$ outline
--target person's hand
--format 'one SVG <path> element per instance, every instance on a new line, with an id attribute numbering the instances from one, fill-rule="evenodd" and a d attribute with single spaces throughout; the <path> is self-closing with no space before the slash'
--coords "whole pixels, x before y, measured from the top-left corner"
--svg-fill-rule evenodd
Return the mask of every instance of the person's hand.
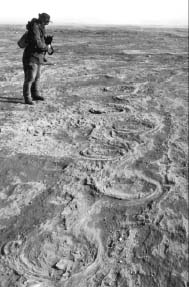
<path id="1" fill-rule="evenodd" d="M 48 34 L 45 38 L 45 41 L 46 45 L 51 45 L 51 44 L 53 40 L 53 36 L 49 35 Z"/>

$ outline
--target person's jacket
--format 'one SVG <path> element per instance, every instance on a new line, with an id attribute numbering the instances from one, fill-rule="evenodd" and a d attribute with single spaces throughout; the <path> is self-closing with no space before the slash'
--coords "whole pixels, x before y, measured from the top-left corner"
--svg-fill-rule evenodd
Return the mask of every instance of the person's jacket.
<path id="1" fill-rule="evenodd" d="M 23 62 L 26 63 L 32 62 L 35 63 L 39 63 L 37 64 L 43 63 L 44 56 L 44 52 L 47 51 L 47 47 L 45 43 L 45 37 L 46 35 L 45 26 L 41 24 L 39 20 L 34 18 L 26 25 L 26 27 L 28 31 L 28 44 L 24 51 L 23 56 Z"/>

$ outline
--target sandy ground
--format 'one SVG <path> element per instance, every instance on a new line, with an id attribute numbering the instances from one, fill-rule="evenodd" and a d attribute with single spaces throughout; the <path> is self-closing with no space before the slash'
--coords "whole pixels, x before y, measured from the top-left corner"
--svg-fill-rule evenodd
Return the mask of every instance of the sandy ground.
<path id="1" fill-rule="evenodd" d="M 188 250 L 187 145 L 188 128 L 187 67 L 187 29 L 99 28 L 79 28 L 59 27 L 53 28 L 55 54 L 48 58 L 48 64 L 42 69 L 41 90 L 46 102 L 36 102 L 34 106 L 25 105 L 22 96 L 23 73 L 21 60 L 23 52 L 15 44 L 24 31 L 24 27 L 0 26 L 1 45 L 0 50 L 0 175 L 0 287 L 7 287 L 154 287 L 187 287 Z"/>

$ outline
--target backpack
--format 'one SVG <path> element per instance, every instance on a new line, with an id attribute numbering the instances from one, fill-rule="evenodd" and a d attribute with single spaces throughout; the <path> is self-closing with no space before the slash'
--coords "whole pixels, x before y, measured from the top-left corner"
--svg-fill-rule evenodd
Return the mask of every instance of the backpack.
<path id="1" fill-rule="evenodd" d="M 32 30 L 34 23 L 36 23 L 37 22 L 38 24 L 38 19 L 34 18 L 30 21 L 29 20 L 26 26 L 27 31 L 24 33 L 18 41 L 17 43 L 20 48 L 25 48 L 28 46 L 30 39 L 31 41 L 32 34 L 27 32 L 33 31 Z"/>
<path id="2" fill-rule="evenodd" d="M 17 43 L 20 49 L 21 48 L 26 48 L 28 44 L 28 31 L 26 31 L 21 37 L 18 41 Z"/>

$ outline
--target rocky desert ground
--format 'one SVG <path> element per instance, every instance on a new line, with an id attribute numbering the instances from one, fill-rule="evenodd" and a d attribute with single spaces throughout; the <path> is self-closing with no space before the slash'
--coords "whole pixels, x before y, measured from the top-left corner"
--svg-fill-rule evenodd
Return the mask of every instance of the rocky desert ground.
<path id="1" fill-rule="evenodd" d="M 22 62 L 22 49 L 17 48 L 17 41 L 24 32 L 24 26 L 0 26 L 0 170 L 0 287 L 188 287 L 188 197 L 187 193 L 188 175 L 187 161 L 188 155 L 188 64 L 187 29 L 168 28 L 116 27 L 49 27 L 49 32 L 54 34 L 54 54 L 48 57 L 47 65 L 42 66 L 41 91 L 45 98 L 45 102 L 35 102 L 34 106 L 25 105 L 22 96 L 23 75 Z"/>

